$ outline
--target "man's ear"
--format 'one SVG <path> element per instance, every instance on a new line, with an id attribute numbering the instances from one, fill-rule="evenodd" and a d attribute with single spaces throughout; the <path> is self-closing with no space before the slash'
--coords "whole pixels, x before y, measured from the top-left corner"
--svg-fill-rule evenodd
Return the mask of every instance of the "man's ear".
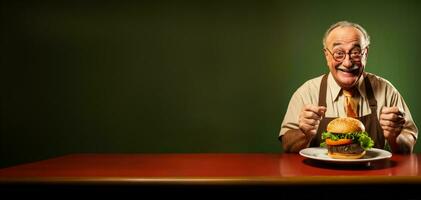
<path id="1" fill-rule="evenodd" d="M 327 58 L 329 54 L 326 49 L 323 49 L 324 56 Z"/>
<path id="2" fill-rule="evenodd" d="M 327 66 L 329 66 L 329 57 L 328 57 L 330 53 L 325 49 L 323 49 L 324 54 L 326 61 Z"/>
<path id="3" fill-rule="evenodd" d="M 366 61 L 367 61 L 368 57 L 369 48 L 367 47 L 366 46 L 365 52 L 363 56 Z"/>

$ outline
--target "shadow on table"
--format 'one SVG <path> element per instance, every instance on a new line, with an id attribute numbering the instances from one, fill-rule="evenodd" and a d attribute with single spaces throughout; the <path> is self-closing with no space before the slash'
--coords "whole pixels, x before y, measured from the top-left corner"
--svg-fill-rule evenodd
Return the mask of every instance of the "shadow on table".
<path id="1" fill-rule="evenodd" d="M 368 162 L 358 163 L 349 163 L 331 162 L 309 159 L 304 159 L 303 162 L 305 164 L 313 167 L 330 169 L 343 170 L 374 170 L 391 168 L 396 166 L 398 164 L 395 161 L 386 159 L 387 160 L 381 160 Z"/>

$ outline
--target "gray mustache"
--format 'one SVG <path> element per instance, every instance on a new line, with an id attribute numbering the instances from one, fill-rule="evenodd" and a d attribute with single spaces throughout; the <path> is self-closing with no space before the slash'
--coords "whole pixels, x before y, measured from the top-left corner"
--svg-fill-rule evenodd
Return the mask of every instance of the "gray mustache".
<path id="1" fill-rule="evenodd" d="M 360 68 L 356 65 L 351 66 L 353 67 L 348 68 L 341 65 L 342 66 L 338 66 L 337 69 L 347 72 L 351 72 L 352 71 L 357 70 Z"/>

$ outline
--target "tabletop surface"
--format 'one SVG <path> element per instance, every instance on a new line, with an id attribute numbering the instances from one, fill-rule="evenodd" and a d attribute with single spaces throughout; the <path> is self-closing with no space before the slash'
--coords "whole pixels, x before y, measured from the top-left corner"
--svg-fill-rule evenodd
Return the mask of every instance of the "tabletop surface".
<path id="1" fill-rule="evenodd" d="M 298 154 L 281 153 L 277 154 L 259 153 L 197 153 L 189 154 L 169 153 L 167 154 L 73 154 L 25 164 L 0 169 L 0 183 L 17 182 L 110 182 L 157 183 L 161 184 L 170 183 L 264 183 L 287 184 L 302 184 L 339 183 L 344 182 L 348 183 L 371 182 L 378 183 L 386 181 L 393 182 L 407 182 L 421 183 L 420 168 L 421 154 L 402 155 L 394 154 L 392 158 L 361 164 L 345 164 L 327 163 L 303 157 Z"/>

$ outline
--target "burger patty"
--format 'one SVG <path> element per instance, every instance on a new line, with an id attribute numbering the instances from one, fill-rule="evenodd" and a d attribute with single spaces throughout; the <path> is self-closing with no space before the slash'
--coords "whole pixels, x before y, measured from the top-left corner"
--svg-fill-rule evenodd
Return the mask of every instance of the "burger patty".
<path id="1" fill-rule="evenodd" d="M 329 152 L 345 153 L 350 154 L 358 154 L 363 152 L 364 150 L 359 144 L 355 143 L 352 144 L 342 145 L 333 146 L 329 145 L 327 145 L 327 147 Z"/>

